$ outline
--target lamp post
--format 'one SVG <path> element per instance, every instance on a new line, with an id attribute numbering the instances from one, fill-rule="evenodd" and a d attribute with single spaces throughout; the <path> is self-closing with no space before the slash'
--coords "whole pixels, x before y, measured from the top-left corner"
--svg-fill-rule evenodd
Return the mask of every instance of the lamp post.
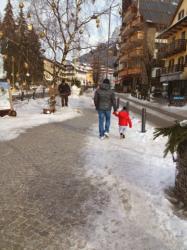
<path id="1" fill-rule="evenodd" d="M 109 55 L 110 51 L 109 53 L 110 43 L 111 27 L 111 23 L 112 9 L 117 8 L 115 7 L 119 7 L 119 4 L 115 4 L 117 5 L 111 5 L 109 8 L 108 13 L 109 17 L 108 26 L 108 35 L 107 50 L 107 67 L 106 74 L 106 78 L 108 78 L 109 70 Z"/>
<path id="2" fill-rule="evenodd" d="M 12 77 L 13 89 L 15 88 L 15 60 L 14 56 L 11 57 L 12 61 L 12 74 L 11 72 Z"/>
<path id="3" fill-rule="evenodd" d="M 106 78 L 108 78 L 109 66 L 109 54 L 110 40 L 111 25 L 111 12 L 112 6 L 110 6 L 109 11 L 109 16 L 108 31 L 108 36 L 107 51 L 107 65 Z"/>

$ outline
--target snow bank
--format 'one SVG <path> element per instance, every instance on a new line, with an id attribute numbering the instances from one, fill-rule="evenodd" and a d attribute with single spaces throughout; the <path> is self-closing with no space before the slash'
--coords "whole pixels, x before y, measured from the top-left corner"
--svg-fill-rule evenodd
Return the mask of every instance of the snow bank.
<path id="1" fill-rule="evenodd" d="M 15 138 L 26 131 L 26 129 L 30 128 L 44 124 L 56 122 L 61 122 L 68 119 L 71 119 L 77 116 L 81 115 L 81 111 L 79 109 L 80 105 L 79 104 L 82 100 L 82 103 L 87 102 L 87 97 L 70 97 L 69 106 L 62 108 L 60 105 L 60 98 L 57 98 L 57 107 L 56 105 L 57 111 L 53 114 L 43 114 L 43 108 L 48 107 L 48 98 L 42 99 L 38 99 L 34 100 L 32 99 L 23 101 L 19 101 L 15 103 L 14 107 L 17 112 L 17 117 L 10 117 L 6 116 L 4 117 L 0 117 L 0 141 L 10 140 Z"/>

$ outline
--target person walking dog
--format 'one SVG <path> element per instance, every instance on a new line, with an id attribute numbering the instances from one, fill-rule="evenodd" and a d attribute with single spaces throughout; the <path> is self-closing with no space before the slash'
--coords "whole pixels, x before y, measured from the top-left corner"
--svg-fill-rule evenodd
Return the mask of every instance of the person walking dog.
<path id="1" fill-rule="evenodd" d="M 128 127 L 132 128 L 132 122 L 126 107 L 124 106 L 121 111 L 117 112 L 113 112 L 114 115 L 118 117 L 119 131 L 121 140 L 123 137 L 123 139 L 125 138 L 125 134 L 127 126 L 130 126 Z"/>
<path id="2" fill-rule="evenodd" d="M 61 83 L 58 87 L 58 90 L 61 97 L 61 101 L 62 107 L 67 106 L 68 106 L 68 98 L 71 93 L 71 91 L 70 86 L 66 83 L 65 82 L 64 78 Z"/>
<path id="3" fill-rule="evenodd" d="M 99 135 L 101 140 L 102 140 L 109 137 L 110 122 L 111 116 L 111 112 L 112 106 L 115 112 L 117 109 L 116 107 L 116 103 L 114 91 L 110 89 L 110 83 L 109 79 L 106 78 L 96 91 L 95 90 L 94 101 L 95 107 L 98 112 L 99 124 Z"/>

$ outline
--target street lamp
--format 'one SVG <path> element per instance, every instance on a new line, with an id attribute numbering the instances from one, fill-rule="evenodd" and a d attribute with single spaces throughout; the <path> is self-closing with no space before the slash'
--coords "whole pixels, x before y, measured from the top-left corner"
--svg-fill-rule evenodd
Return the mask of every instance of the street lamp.
<path id="1" fill-rule="evenodd" d="M 15 87 L 15 60 L 14 56 L 11 57 L 12 61 L 12 73 L 11 73 L 13 85 L 13 90 Z"/>
<path id="2" fill-rule="evenodd" d="M 111 12 L 112 6 L 110 6 L 109 11 L 109 16 L 108 31 L 108 36 L 107 51 L 107 65 L 106 78 L 108 78 L 109 64 L 109 53 L 110 39 L 111 24 Z"/>
<path id="3" fill-rule="evenodd" d="M 22 2 L 19 3 L 19 8 L 22 9 L 24 8 L 24 3 Z"/>
<path id="4" fill-rule="evenodd" d="M 108 35 L 107 50 L 107 65 L 106 78 L 108 78 L 109 68 L 109 53 L 110 41 L 111 25 L 111 21 L 112 9 L 117 8 L 115 7 L 119 7 L 119 4 L 115 4 L 117 5 L 111 5 L 109 8 L 108 13 L 109 17 L 108 26 Z"/>

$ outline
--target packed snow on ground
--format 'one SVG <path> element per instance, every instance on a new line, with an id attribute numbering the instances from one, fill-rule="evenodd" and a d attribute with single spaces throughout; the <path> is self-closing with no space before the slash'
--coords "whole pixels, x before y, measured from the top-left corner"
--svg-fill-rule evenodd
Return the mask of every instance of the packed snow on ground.
<path id="1" fill-rule="evenodd" d="M 140 133 L 141 122 L 135 115 L 133 118 L 133 128 L 128 130 L 126 134 L 126 139 L 119 139 L 117 120 L 116 117 L 112 117 L 112 122 L 110 138 L 102 141 L 98 137 L 98 129 L 96 123 L 90 131 L 87 144 L 82 153 L 83 157 L 86 159 L 85 166 L 87 171 L 87 175 L 95 185 L 108 192 L 110 198 L 107 208 L 100 214 L 94 217 L 90 217 L 90 225 L 92 225 L 92 229 L 88 227 L 88 233 L 90 231 L 87 249 L 120 250 L 166 250 L 187 250 L 187 221 L 179 218 L 174 213 L 171 204 L 165 197 L 164 189 L 174 185 L 175 173 L 175 165 L 170 154 L 167 158 L 163 158 L 163 152 L 166 139 L 161 137 L 153 142 L 153 134 L 154 128 L 147 124 L 147 133 Z"/>
<path id="2" fill-rule="evenodd" d="M 58 110 L 53 114 L 43 114 L 43 109 L 48 107 L 48 98 L 40 99 L 33 100 L 33 99 L 21 101 L 17 101 L 14 105 L 14 109 L 15 109 L 17 113 L 17 117 L 11 117 L 7 116 L 3 117 L 0 117 L 0 141 L 9 140 L 14 139 L 22 133 L 26 131 L 26 129 L 30 128 L 44 124 L 55 122 L 59 122 L 76 117 L 77 116 L 81 115 L 81 111 L 78 108 L 81 104 L 85 106 L 85 101 L 86 103 L 88 98 L 84 96 L 81 97 L 74 95 L 69 98 L 69 107 L 61 107 L 61 101 L 59 97 L 56 98 L 57 102 L 56 109 Z"/>

